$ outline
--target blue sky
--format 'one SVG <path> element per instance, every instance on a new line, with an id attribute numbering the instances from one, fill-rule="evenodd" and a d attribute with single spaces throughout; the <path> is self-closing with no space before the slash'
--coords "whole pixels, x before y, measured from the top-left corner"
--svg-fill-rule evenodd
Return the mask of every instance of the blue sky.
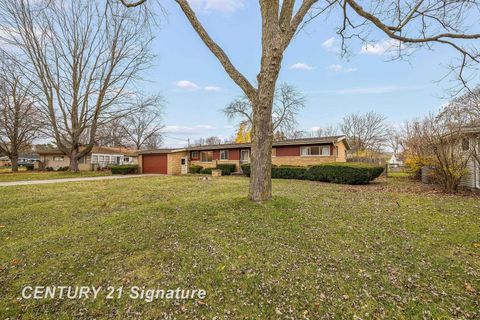
<path id="1" fill-rule="evenodd" d="M 327 19 L 319 18 L 308 25 L 294 40 L 285 53 L 280 80 L 296 86 L 307 98 L 306 107 L 298 117 L 299 129 L 306 130 L 316 127 L 326 127 L 339 122 L 344 115 L 354 112 L 366 112 L 373 110 L 386 115 L 393 124 L 424 115 L 439 108 L 444 102 L 445 90 L 452 85 L 448 81 L 438 82 L 447 72 L 445 65 L 456 55 L 450 48 L 435 46 L 433 51 L 419 49 L 406 61 L 391 61 L 392 55 L 387 49 L 392 43 L 379 33 L 373 33 L 368 48 L 357 42 L 351 42 L 352 55 L 347 59 L 340 57 L 338 50 L 338 37 L 335 33 L 337 16 L 333 15 Z M 200 40 L 174 1 L 167 3 L 166 9 L 168 16 L 162 20 L 153 48 L 157 55 L 154 66 L 145 77 L 149 81 L 143 84 L 148 93 L 160 92 L 167 101 L 165 117 L 165 146 L 184 146 L 188 138 L 193 139 L 215 135 L 225 138 L 232 136 L 235 132 L 234 123 L 229 122 L 219 111 L 233 99 L 241 95 L 241 91 L 223 70 L 220 64 Z M 258 70 L 261 50 L 259 9 L 257 1 L 224 0 L 191 0 L 199 18 L 211 35 L 225 50 L 235 65 L 253 83 Z"/>

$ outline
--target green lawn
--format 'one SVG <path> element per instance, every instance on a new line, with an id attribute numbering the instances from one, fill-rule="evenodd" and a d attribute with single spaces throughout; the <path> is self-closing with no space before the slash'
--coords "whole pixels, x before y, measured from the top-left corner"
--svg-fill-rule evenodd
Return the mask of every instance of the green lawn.
<path id="1" fill-rule="evenodd" d="M 90 171 L 74 173 L 75 172 L 59 172 L 55 171 L 49 172 L 27 171 L 22 171 L 17 173 L 5 172 L 0 172 L 0 182 L 25 181 L 40 180 L 61 179 L 68 178 L 91 177 L 111 175 L 111 172 L 104 172 Z"/>
<path id="2" fill-rule="evenodd" d="M 395 319 L 480 319 L 480 200 L 472 196 L 446 196 L 404 179 L 392 179 L 369 186 L 343 186 L 304 181 L 274 180 L 275 200 L 263 205 L 246 201 L 248 179 L 240 177 L 217 178 L 211 181 L 200 181 L 198 176 L 182 177 L 147 177 L 135 179 L 0 188 L 0 314 L 2 318 L 43 319 L 55 318 L 182 319 L 368 319 L 376 318 Z M 95 300 L 21 300 L 21 288 L 27 285 L 58 285 L 123 286 L 126 291 L 133 286 L 169 289 L 205 289 L 208 293 L 204 300 L 156 300 L 150 303 L 124 297 L 116 300 L 105 300 L 105 293 Z"/>

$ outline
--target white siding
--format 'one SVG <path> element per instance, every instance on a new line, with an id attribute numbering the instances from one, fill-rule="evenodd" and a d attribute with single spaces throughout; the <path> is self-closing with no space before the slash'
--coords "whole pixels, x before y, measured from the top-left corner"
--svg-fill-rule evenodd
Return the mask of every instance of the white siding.
<path id="1" fill-rule="evenodd" d="M 474 160 L 470 160 L 467 167 L 468 171 L 468 173 L 463 177 L 461 182 L 460 185 L 461 186 L 472 188 L 476 188 L 477 184 L 478 174 L 478 165 L 476 165 Z"/>

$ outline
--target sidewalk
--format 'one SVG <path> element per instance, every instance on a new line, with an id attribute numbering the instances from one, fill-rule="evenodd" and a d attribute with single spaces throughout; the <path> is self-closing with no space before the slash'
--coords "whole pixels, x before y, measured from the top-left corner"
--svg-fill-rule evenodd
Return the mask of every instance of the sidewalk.
<path id="1" fill-rule="evenodd" d="M 33 185 L 50 184 L 72 182 L 92 181 L 105 180 L 111 180 L 122 179 L 137 178 L 148 177 L 163 176 L 160 174 L 143 174 L 141 175 L 129 175 L 107 176 L 94 177 L 72 178 L 58 179 L 42 180 L 20 181 L 0 182 L 0 187 L 16 186 L 27 185 Z"/>

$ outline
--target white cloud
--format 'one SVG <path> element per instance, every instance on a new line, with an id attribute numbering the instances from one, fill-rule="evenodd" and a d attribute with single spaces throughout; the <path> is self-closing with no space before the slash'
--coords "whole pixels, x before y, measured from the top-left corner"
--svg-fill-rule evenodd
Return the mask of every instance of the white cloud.
<path id="1" fill-rule="evenodd" d="M 403 48 L 403 46 L 401 42 L 397 40 L 393 39 L 388 39 L 377 42 L 369 43 L 364 43 L 360 51 L 361 54 L 379 55 L 390 54 L 395 52 L 393 51 L 400 49 L 398 48 Z"/>
<path id="2" fill-rule="evenodd" d="M 417 86 L 408 86 L 391 85 L 387 86 L 365 87 L 359 87 L 329 90 L 318 91 L 315 93 L 326 94 L 342 95 L 371 94 L 383 94 L 395 92 L 410 91 L 417 90 L 421 88 Z"/>
<path id="3" fill-rule="evenodd" d="M 338 41 L 336 38 L 332 37 L 326 40 L 322 43 L 322 47 L 329 51 L 334 52 L 338 52 L 339 48 Z"/>
<path id="4" fill-rule="evenodd" d="M 221 88 L 216 86 L 207 86 L 203 87 L 191 81 L 187 80 L 181 80 L 174 83 L 174 85 L 178 88 L 185 90 L 192 91 L 197 91 L 202 90 L 210 92 L 216 92 L 221 91 Z"/>
<path id="5" fill-rule="evenodd" d="M 289 69 L 296 70 L 300 70 L 309 71 L 314 69 L 316 68 L 305 63 L 299 62 L 294 64 L 290 66 L 289 65 Z"/>
<path id="6" fill-rule="evenodd" d="M 188 0 L 189 2 L 195 10 L 208 12 L 212 11 L 216 11 L 226 13 L 233 13 L 240 9 L 244 7 L 244 0 Z"/>
<path id="7" fill-rule="evenodd" d="M 357 71 L 357 68 L 353 68 L 343 67 L 342 65 L 336 64 L 335 64 L 328 66 L 327 69 L 334 72 L 339 73 L 348 73 Z"/>
<path id="8" fill-rule="evenodd" d="M 210 125 L 205 125 L 185 126 L 173 125 L 169 125 L 164 128 L 162 132 L 180 135 L 192 135 L 199 134 L 206 135 L 206 131 L 210 131 L 215 129 L 216 128 Z"/>
<path id="9" fill-rule="evenodd" d="M 180 80 L 175 83 L 175 85 L 179 88 L 187 90 L 195 91 L 200 89 L 200 86 L 199 86 L 193 82 L 192 82 L 188 80 Z"/>
<path id="10" fill-rule="evenodd" d="M 211 91 L 216 92 L 221 91 L 221 88 L 216 86 L 207 86 L 203 88 L 206 91 Z"/>

